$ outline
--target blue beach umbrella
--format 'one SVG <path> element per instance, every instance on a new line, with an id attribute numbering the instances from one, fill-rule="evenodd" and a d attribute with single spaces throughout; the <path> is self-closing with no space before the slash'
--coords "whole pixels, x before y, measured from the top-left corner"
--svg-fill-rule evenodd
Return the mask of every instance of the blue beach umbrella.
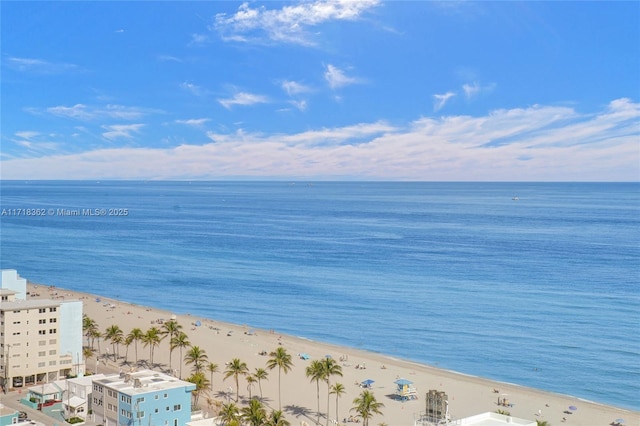
<path id="1" fill-rule="evenodd" d="M 569 406 L 569 408 L 568 406 L 569 410 L 573 411 L 577 410 L 577 407 L 573 406 Z"/>

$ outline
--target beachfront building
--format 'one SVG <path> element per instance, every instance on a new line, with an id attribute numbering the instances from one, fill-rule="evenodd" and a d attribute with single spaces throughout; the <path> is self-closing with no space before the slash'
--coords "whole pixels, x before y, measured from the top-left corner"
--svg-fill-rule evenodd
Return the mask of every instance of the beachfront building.
<path id="1" fill-rule="evenodd" d="M 106 426 L 132 425 L 143 424 L 177 426 L 186 425 L 191 418 L 191 394 L 195 389 L 195 385 L 168 375 L 150 370 L 143 370 L 135 372 L 115 374 L 93 381 L 92 398 L 92 404 L 94 419 L 97 423 Z"/>
<path id="2" fill-rule="evenodd" d="M 29 388 L 25 398 L 22 399 L 22 403 L 34 409 L 37 409 L 57 420 L 76 417 L 86 419 L 88 414 L 91 410 L 91 393 L 93 386 L 93 380 L 104 378 L 103 374 L 91 376 L 86 376 L 56 381 L 33 386 Z"/>
<path id="3" fill-rule="evenodd" d="M 537 422 L 496 413 L 488 412 L 460 419 L 434 422 L 430 416 L 419 416 L 414 422 L 414 426 L 435 426 L 445 424 L 448 426 L 536 426 Z"/>
<path id="4" fill-rule="evenodd" d="M 19 419 L 19 413 L 18 411 L 5 406 L 0 403 L 0 426 L 7 426 L 17 424 Z"/>
<path id="5" fill-rule="evenodd" d="M 25 279 L 20 277 L 16 270 L 2 270 L 0 286 L 0 384 L 3 389 L 24 387 L 40 383 L 46 383 L 70 376 L 82 376 L 84 372 L 84 365 L 82 357 L 82 302 L 75 300 L 28 299 Z"/>

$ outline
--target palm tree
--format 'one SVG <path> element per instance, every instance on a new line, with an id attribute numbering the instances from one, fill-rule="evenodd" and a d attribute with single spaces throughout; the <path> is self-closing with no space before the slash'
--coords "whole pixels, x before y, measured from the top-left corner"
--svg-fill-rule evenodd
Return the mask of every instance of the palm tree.
<path id="1" fill-rule="evenodd" d="M 330 396 L 330 380 L 332 376 L 338 376 L 342 377 L 343 375 L 341 366 L 332 358 L 326 357 L 321 361 L 322 373 L 322 378 L 326 381 L 327 385 L 327 411 L 326 426 L 330 425 L 329 424 Z"/>
<path id="2" fill-rule="evenodd" d="M 190 347 L 190 343 L 187 335 L 183 332 L 178 332 L 171 340 L 171 347 L 180 349 L 180 359 L 182 360 L 183 358 L 182 354 L 185 347 Z M 180 370 L 179 377 L 181 380 L 182 374 L 181 376 L 183 362 L 181 361 L 180 366 Z"/>
<path id="3" fill-rule="evenodd" d="M 189 350 L 184 357 L 185 364 L 193 364 L 192 370 L 196 373 L 200 373 L 204 367 L 204 363 L 208 361 L 208 357 L 205 351 L 198 346 L 191 346 Z"/>
<path id="4" fill-rule="evenodd" d="M 323 378 L 324 373 L 322 363 L 318 360 L 313 360 L 307 367 L 305 371 L 306 376 L 309 377 L 311 382 L 316 382 L 317 388 L 317 423 L 319 423 L 320 411 L 319 385 L 319 383 Z"/>
<path id="5" fill-rule="evenodd" d="M 200 372 L 196 372 L 186 379 L 186 381 L 195 384 L 197 388 L 193 391 L 194 401 L 193 406 L 197 407 L 199 399 L 201 393 L 205 391 L 209 385 L 209 383 L 204 373 Z"/>
<path id="6" fill-rule="evenodd" d="M 261 368 L 256 368 L 255 370 L 254 377 L 257 379 L 259 387 L 260 393 L 260 398 L 262 401 L 262 395 L 261 380 L 266 380 L 268 376 L 268 372 L 265 370 Z"/>
<path id="7" fill-rule="evenodd" d="M 105 339 L 110 340 L 113 347 L 114 362 L 117 362 L 116 346 L 118 342 L 122 341 L 123 332 L 118 325 L 113 325 L 108 327 L 105 332 L 103 336 Z"/>
<path id="8" fill-rule="evenodd" d="M 98 326 L 97 322 L 89 317 L 85 314 L 83 314 L 83 333 L 87 338 L 87 346 L 91 346 L 93 348 L 93 338 L 97 330 L 98 332 Z M 91 345 L 89 344 L 91 340 Z"/>
<path id="9" fill-rule="evenodd" d="M 213 374 L 219 370 L 217 364 L 212 362 L 209 362 L 207 365 L 207 370 L 209 371 L 210 375 L 211 392 L 212 390 L 213 392 Z"/>
<path id="10" fill-rule="evenodd" d="M 136 364 L 138 363 L 138 356 L 137 347 L 138 341 L 139 341 L 143 340 L 144 336 L 144 334 L 140 328 L 133 328 L 127 336 L 127 339 L 132 339 L 130 340 L 134 342 L 135 346 Z"/>
<path id="11" fill-rule="evenodd" d="M 290 371 L 293 365 L 291 355 L 287 353 L 286 349 L 282 347 L 278 347 L 275 351 L 270 354 L 271 358 L 267 362 L 267 368 L 271 370 L 278 366 L 279 375 L 278 380 L 279 402 L 279 410 L 281 410 L 281 374 L 284 370 L 285 375 L 289 371 Z"/>
<path id="12" fill-rule="evenodd" d="M 130 346 L 133 342 L 133 338 L 129 335 L 128 335 L 124 337 L 124 342 L 123 342 L 126 348 L 125 355 L 124 359 L 125 358 L 124 362 L 127 364 L 128 364 L 128 351 Z"/>
<path id="13" fill-rule="evenodd" d="M 549 421 L 540 420 L 536 420 L 536 426 L 549 426 L 551 425 L 547 422 Z"/>
<path id="14" fill-rule="evenodd" d="M 289 426 L 292 424 L 285 419 L 283 413 L 279 410 L 275 410 L 271 412 L 267 421 L 266 426 Z"/>
<path id="15" fill-rule="evenodd" d="M 236 384 L 237 393 L 235 401 L 238 402 L 239 396 L 239 378 L 238 380 L 239 375 L 245 375 L 248 373 L 248 369 L 247 365 L 238 358 L 234 358 L 227 366 L 225 372 L 224 379 L 227 379 L 229 377 L 234 376 Z"/>
<path id="16" fill-rule="evenodd" d="M 228 404 L 223 404 L 221 409 L 219 415 L 220 420 L 224 422 L 224 424 L 229 425 L 238 420 L 240 412 L 237 406 L 233 402 Z"/>
<path id="17" fill-rule="evenodd" d="M 356 412 L 363 420 L 363 426 L 368 426 L 369 420 L 375 414 L 383 414 L 380 410 L 385 405 L 377 401 L 373 393 L 367 390 L 364 390 L 359 397 L 355 398 L 353 402 L 356 405 L 350 410 Z"/>
<path id="18" fill-rule="evenodd" d="M 143 336 L 142 340 L 145 346 L 149 346 L 150 350 L 150 364 L 153 364 L 153 355 L 155 347 L 159 345 L 160 341 L 162 340 L 162 336 L 160 330 L 156 327 L 152 327 Z"/>
<path id="19" fill-rule="evenodd" d="M 85 359 L 85 364 L 87 359 L 93 357 L 95 354 L 95 350 L 92 348 L 88 346 L 83 348 L 83 356 Z"/>
<path id="20" fill-rule="evenodd" d="M 340 383 L 336 383 L 331 387 L 330 394 L 335 394 L 336 396 L 336 420 L 340 419 L 339 418 L 339 416 L 338 401 L 340 396 L 346 392 L 345 386 Z"/>
<path id="21" fill-rule="evenodd" d="M 94 348 L 95 341 L 97 338 L 98 344 L 98 355 L 101 351 L 100 350 L 100 339 L 102 335 L 99 330 L 96 328 L 88 331 L 89 335 L 91 339 L 91 347 Z"/>
<path id="22" fill-rule="evenodd" d="M 241 415 L 242 420 L 246 421 L 251 426 L 263 426 L 267 418 L 267 415 L 263 405 L 261 402 L 255 399 L 251 399 L 249 405 L 241 409 L 242 417 Z"/>
<path id="23" fill-rule="evenodd" d="M 257 380 L 253 375 L 247 375 L 246 378 L 247 383 L 247 387 L 249 394 L 249 398 L 251 401 L 252 397 L 252 389 Z"/>
<path id="24" fill-rule="evenodd" d="M 173 338 L 183 327 L 175 320 L 170 320 L 163 324 L 161 332 L 165 337 L 169 336 L 169 370 L 172 371 L 172 352 L 175 348 L 170 344 Z"/>

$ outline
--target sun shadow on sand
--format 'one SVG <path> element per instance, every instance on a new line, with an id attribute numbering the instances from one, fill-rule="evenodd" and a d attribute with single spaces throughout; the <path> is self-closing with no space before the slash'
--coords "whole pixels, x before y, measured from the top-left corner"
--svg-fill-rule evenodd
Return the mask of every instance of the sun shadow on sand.
<path id="1" fill-rule="evenodd" d="M 314 421 L 312 417 L 316 415 L 317 413 L 305 407 L 294 405 L 287 405 L 283 407 L 283 411 L 292 415 L 298 418 L 301 416 L 306 417 L 310 421 Z"/>

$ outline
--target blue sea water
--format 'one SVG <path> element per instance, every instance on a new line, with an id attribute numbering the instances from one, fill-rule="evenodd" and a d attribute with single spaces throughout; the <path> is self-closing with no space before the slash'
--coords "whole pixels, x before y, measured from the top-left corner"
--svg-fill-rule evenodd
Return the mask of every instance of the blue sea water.
<path id="1" fill-rule="evenodd" d="M 320 182 L 315 184 L 279 182 L 1 182 L 1 267 L 14 269 L 31 281 L 94 293 L 171 310 L 379 352 L 465 373 L 567 394 L 636 410 L 640 409 L 640 187 L 638 183 L 430 183 Z M 126 209 L 127 215 L 83 216 L 82 209 Z M 15 215 L 15 209 L 46 209 L 46 216 Z M 80 210 L 80 216 L 63 216 L 59 209 Z"/>

